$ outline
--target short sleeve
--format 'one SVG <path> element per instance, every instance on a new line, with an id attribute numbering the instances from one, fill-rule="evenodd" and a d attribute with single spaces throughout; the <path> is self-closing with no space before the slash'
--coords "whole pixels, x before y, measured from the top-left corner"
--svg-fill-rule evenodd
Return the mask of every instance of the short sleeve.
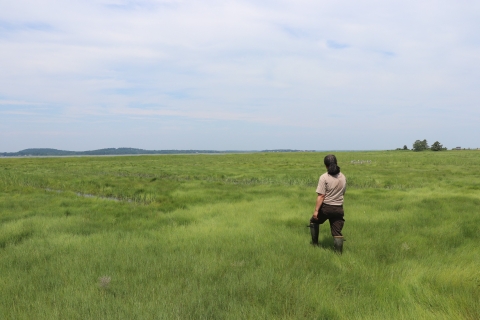
<path id="1" fill-rule="evenodd" d="M 317 194 L 321 194 L 325 195 L 326 193 L 326 181 L 323 176 L 320 176 L 318 184 L 316 191 Z"/>

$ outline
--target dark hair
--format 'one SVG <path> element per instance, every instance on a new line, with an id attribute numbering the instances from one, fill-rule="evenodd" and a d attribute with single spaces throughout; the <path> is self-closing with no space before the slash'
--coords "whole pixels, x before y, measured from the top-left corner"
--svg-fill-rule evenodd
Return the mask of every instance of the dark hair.
<path id="1" fill-rule="evenodd" d="M 331 175 L 335 175 L 339 173 L 340 173 L 340 168 L 341 167 L 337 166 L 337 160 L 335 156 L 331 154 L 329 155 L 327 155 L 324 159 L 324 163 L 327 168 L 328 174 Z"/>

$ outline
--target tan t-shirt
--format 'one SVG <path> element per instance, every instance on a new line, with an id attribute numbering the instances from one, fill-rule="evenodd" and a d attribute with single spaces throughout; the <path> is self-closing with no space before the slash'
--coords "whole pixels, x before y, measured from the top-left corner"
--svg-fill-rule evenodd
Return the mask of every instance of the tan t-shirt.
<path id="1" fill-rule="evenodd" d="M 316 191 L 319 194 L 325 195 L 324 203 L 331 205 L 343 205 L 344 196 L 346 189 L 346 178 L 341 172 L 336 175 L 330 175 L 327 173 L 321 174 L 319 181 Z"/>

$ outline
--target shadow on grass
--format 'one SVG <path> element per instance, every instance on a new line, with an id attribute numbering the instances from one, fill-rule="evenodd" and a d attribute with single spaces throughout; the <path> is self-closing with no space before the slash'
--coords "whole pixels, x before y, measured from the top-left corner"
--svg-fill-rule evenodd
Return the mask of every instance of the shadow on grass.
<path id="1" fill-rule="evenodd" d="M 331 237 L 325 237 L 323 238 L 318 240 L 318 246 L 323 249 L 333 250 L 333 238 Z"/>
<path id="2" fill-rule="evenodd" d="M 324 237 L 320 239 L 319 240 L 318 247 L 322 248 L 323 249 L 333 251 L 333 238 L 329 237 Z"/>
<path id="3" fill-rule="evenodd" d="M 312 248 L 320 248 L 324 250 L 332 251 L 332 252 L 334 251 L 333 242 L 333 238 L 328 237 L 320 238 L 317 246 L 313 246 L 310 239 L 309 243 Z"/>

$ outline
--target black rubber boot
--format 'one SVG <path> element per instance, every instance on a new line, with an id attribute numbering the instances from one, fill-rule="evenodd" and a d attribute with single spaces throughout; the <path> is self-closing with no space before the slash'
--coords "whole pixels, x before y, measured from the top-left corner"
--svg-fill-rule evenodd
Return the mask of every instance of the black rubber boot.
<path id="1" fill-rule="evenodd" d="M 334 251 L 338 254 L 342 254 L 343 250 L 343 244 L 344 240 L 343 236 L 334 236 Z"/>
<path id="2" fill-rule="evenodd" d="M 312 240 L 311 244 L 314 246 L 318 246 L 319 230 L 319 224 L 315 223 L 310 223 L 310 228 Z"/>

